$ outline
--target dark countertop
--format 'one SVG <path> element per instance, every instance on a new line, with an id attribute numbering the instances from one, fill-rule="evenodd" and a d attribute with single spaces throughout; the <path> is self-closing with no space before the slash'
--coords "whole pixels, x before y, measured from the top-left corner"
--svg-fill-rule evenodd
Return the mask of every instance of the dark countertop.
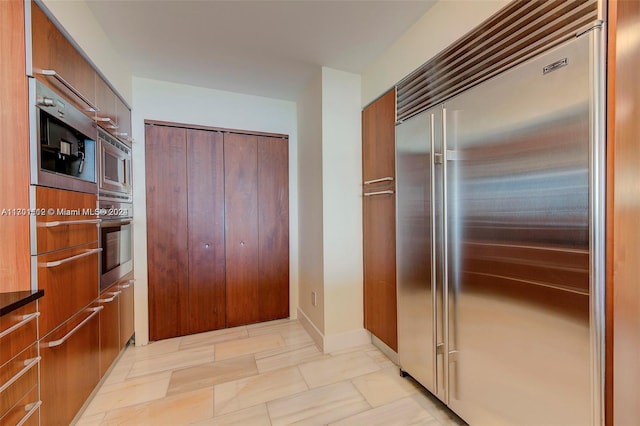
<path id="1" fill-rule="evenodd" d="M 40 298 L 44 295 L 44 290 L 31 290 L 27 291 L 5 292 L 0 292 L 0 316 L 3 316 L 12 312 L 19 308 Z"/>

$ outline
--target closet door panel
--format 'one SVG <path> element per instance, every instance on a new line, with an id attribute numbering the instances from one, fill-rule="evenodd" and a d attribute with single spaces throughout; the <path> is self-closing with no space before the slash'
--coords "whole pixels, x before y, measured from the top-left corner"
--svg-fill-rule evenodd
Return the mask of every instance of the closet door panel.
<path id="1" fill-rule="evenodd" d="M 260 321 L 265 321 L 289 317 L 289 224 L 288 173 L 288 143 L 286 139 L 271 137 L 258 137 L 258 200 L 259 260 L 258 264 L 259 280 Z"/>
<path id="2" fill-rule="evenodd" d="M 197 333 L 225 327 L 225 256 L 224 233 L 224 172 L 223 139 L 222 133 L 210 131 L 189 129 L 187 133 L 188 230 L 189 252 L 189 333 Z"/>
<path id="3" fill-rule="evenodd" d="M 147 125 L 145 131 L 146 163 L 147 238 L 149 297 L 149 314 L 150 340 L 157 340 L 187 334 L 189 309 L 188 302 L 188 268 L 187 207 L 186 130 L 174 127 Z"/>
<path id="4" fill-rule="evenodd" d="M 226 293 L 227 328 L 259 321 L 258 257 L 258 206 L 257 183 L 257 136 L 226 133 L 224 137 L 225 206 L 226 254 Z"/>

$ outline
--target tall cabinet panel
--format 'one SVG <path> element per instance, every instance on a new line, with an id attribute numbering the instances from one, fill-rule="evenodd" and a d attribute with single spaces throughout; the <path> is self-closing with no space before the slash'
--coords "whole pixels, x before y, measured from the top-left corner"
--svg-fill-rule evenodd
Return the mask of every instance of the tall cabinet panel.
<path id="1" fill-rule="evenodd" d="M 363 158 L 363 218 L 364 316 L 365 328 L 396 352 L 397 350 L 396 264 L 395 259 L 395 135 L 395 90 L 391 90 L 383 96 L 363 110 L 362 117 L 363 138 L 362 142 Z"/>
<path id="2" fill-rule="evenodd" d="M 186 130 L 181 128 L 147 125 L 145 137 L 146 143 L 146 162 L 147 240 L 149 292 L 150 340 L 157 340 L 186 334 L 188 330 L 188 266 L 187 191 L 187 178 L 186 163 L 187 147 L 185 143 Z"/>
<path id="3" fill-rule="evenodd" d="M 258 145 L 256 136 L 236 134 L 225 134 L 225 153 L 224 157 L 225 179 L 225 217 L 226 235 L 227 327 L 260 321 L 259 303 L 258 252 L 258 204 L 257 183 Z"/>
<path id="4" fill-rule="evenodd" d="M 189 265 L 188 277 L 189 283 L 189 333 L 196 333 L 225 327 L 225 257 L 224 234 L 224 190 L 223 133 L 188 129 L 187 134 L 187 162 Z"/>
<path id="5" fill-rule="evenodd" d="M 289 221 L 288 212 L 288 145 L 286 139 L 271 137 L 258 137 L 258 209 L 259 231 L 259 293 L 260 305 L 259 320 L 266 321 L 289 316 L 289 232 L 288 225 Z"/>

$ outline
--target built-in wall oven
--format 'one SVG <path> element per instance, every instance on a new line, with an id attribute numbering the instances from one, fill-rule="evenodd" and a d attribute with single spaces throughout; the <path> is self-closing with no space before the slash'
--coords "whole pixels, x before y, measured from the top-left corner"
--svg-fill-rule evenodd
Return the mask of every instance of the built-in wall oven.
<path id="1" fill-rule="evenodd" d="M 130 146 L 120 141 L 101 129 L 98 129 L 98 208 L 100 223 L 100 229 L 99 242 L 102 249 L 100 267 L 101 271 L 100 288 L 104 290 L 133 270 L 132 247 L 133 236 L 132 229 L 133 212 L 132 203 L 131 158 L 132 152 Z"/>
<path id="2" fill-rule="evenodd" d="M 96 193 L 95 141 L 97 134 L 96 126 L 92 119 L 76 108 L 69 102 L 51 89 L 35 79 L 30 79 L 30 92 L 32 107 L 32 121 L 36 125 L 32 127 L 31 172 L 31 180 L 32 184 L 89 193 Z"/>
<path id="3" fill-rule="evenodd" d="M 132 243 L 133 234 L 132 231 L 132 203 L 123 203 L 106 200 L 99 200 L 99 207 L 100 229 L 99 241 L 102 249 L 100 267 L 101 271 L 100 286 L 101 291 L 104 290 L 133 270 Z"/>

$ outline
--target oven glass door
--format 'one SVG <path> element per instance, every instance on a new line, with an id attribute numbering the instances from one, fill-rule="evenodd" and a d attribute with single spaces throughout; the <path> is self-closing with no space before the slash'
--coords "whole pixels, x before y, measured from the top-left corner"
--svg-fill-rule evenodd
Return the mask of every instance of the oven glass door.
<path id="1" fill-rule="evenodd" d="M 107 221 L 102 222 L 100 239 L 102 251 L 101 266 L 101 289 L 104 289 L 125 275 L 132 270 L 132 232 L 130 220 L 109 222 Z"/>

